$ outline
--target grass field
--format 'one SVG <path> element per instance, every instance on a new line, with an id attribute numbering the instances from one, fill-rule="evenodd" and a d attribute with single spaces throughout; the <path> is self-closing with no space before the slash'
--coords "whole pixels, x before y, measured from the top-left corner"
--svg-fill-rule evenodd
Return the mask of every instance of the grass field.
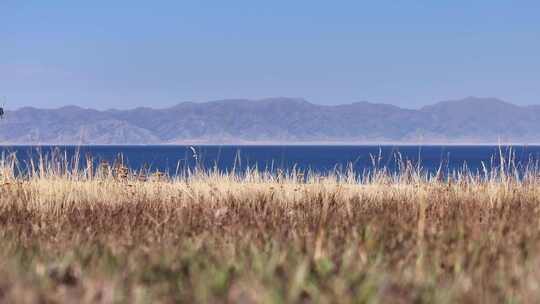
<path id="1" fill-rule="evenodd" d="M 321 176 L 293 173 L 271 174 L 267 173 L 225 174 L 198 171 L 173 178 L 157 174 L 141 174 L 119 167 L 103 166 L 72 170 L 67 162 L 49 160 L 32 165 L 29 173 L 15 178 L 16 161 L 4 160 L 0 166 L 0 303 L 379 303 L 538 303 L 540 298 L 540 176 L 533 169 L 518 177 L 512 165 L 505 164 L 498 170 L 477 173 L 461 172 L 449 177 L 427 175 L 410 166 L 404 166 L 399 174 L 388 174 L 382 168 L 360 178 L 350 173 Z"/>

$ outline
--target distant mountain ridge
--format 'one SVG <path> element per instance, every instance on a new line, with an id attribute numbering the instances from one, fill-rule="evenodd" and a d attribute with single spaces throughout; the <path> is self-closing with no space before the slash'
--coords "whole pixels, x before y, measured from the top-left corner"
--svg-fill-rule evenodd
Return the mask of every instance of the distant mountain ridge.
<path id="1" fill-rule="evenodd" d="M 0 122 L 0 143 L 5 144 L 173 144 L 324 143 L 494 143 L 540 143 L 540 106 L 519 106 L 494 98 L 483 98 L 469 97 L 461 100 L 443 101 L 417 110 L 401 108 L 393 105 L 362 102 L 331 106 L 313 104 L 302 99 L 292 98 L 272 98 L 260 100 L 234 99 L 200 103 L 186 102 L 164 109 L 138 108 L 127 110 L 111 110 L 101 111 L 71 106 L 54 109 L 40 109 L 28 107 L 6 112 L 6 118 Z"/>

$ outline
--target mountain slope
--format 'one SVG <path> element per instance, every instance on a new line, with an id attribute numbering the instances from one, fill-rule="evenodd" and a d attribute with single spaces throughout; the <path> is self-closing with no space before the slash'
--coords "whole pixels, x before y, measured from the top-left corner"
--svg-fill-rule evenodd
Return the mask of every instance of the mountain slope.
<path id="1" fill-rule="evenodd" d="M 126 144 L 219 143 L 318 142 L 382 143 L 387 142 L 454 142 L 481 143 L 502 141 L 531 143 L 540 141 L 540 135 L 536 131 L 540 126 L 540 106 L 518 106 L 493 98 L 476 98 L 471 97 L 461 100 L 440 102 L 417 110 L 405 109 L 391 105 L 362 102 L 333 106 L 315 105 L 302 99 L 282 98 L 273 98 L 255 101 L 241 99 L 225 100 L 201 103 L 185 102 L 166 109 L 139 108 L 128 110 L 116 110 L 100 111 L 72 106 L 55 109 L 24 108 L 6 113 L 6 118 L 0 122 L 0 142 L 6 144 Z"/>
<path id="2" fill-rule="evenodd" d="M 421 112 L 428 114 L 432 122 L 431 131 L 448 140 L 494 141 L 501 140 L 507 141 L 514 140 L 536 140 L 540 139 L 540 135 L 536 131 L 540 126 L 540 111 L 530 107 L 522 107 L 511 104 L 495 98 L 476 98 L 470 97 L 465 99 L 456 101 L 446 101 L 422 108 Z"/>

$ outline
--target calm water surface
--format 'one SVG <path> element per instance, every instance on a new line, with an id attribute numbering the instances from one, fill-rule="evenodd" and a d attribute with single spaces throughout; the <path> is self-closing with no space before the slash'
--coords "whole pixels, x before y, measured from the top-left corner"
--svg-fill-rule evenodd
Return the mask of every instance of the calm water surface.
<path id="1" fill-rule="evenodd" d="M 344 170 L 351 165 L 357 173 L 373 169 L 374 165 L 394 171 L 398 169 L 398 159 L 407 160 L 427 171 L 435 171 L 442 166 L 445 171 L 459 170 L 465 166 L 474 171 L 482 169 L 482 163 L 488 167 L 499 165 L 500 154 L 506 157 L 511 153 L 516 162 L 522 164 L 533 164 L 540 160 L 540 146 L 380 146 L 192 146 L 38 146 L 1 146 L 0 150 L 3 155 L 16 154 L 22 168 L 32 159 L 36 160 L 39 155 L 59 155 L 66 156 L 70 159 L 79 154 L 83 160 L 90 156 L 95 162 L 104 161 L 113 162 L 121 158 L 128 167 L 135 170 L 144 169 L 166 171 L 173 174 L 198 165 L 208 169 L 216 167 L 222 171 L 243 170 L 248 167 L 263 170 L 311 170 L 316 172 L 325 173 L 335 170 Z"/>

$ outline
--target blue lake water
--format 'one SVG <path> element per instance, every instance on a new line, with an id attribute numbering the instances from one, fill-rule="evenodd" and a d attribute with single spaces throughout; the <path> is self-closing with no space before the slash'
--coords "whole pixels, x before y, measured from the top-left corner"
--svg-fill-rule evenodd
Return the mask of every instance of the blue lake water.
<path id="1" fill-rule="evenodd" d="M 427 171 L 436 171 L 441 165 L 445 172 L 461 169 L 465 166 L 474 171 L 482 169 L 482 163 L 488 167 L 498 166 L 501 152 L 506 158 L 511 152 L 516 163 L 525 164 L 533 164 L 540 160 L 540 146 L 391 146 L 384 146 L 193 146 L 55 146 L 2 146 L 0 150 L 4 155 L 15 154 L 22 168 L 29 163 L 30 159 L 37 159 L 38 155 L 50 155 L 55 154 L 65 156 L 70 159 L 79 154 L 83 160 L 90 156 L 95 162 L 106 161 L 112 163 L 120 159 L 129 167 L 135 170 L 144 169 L 152 171 L 158 170 L 172 174 L 198 165 L 206 169 L 217 168 L 222 171 L 243 170 L 248 167 L 274 171 L 279 170 L 289 171 L 295 168 L 301 170 L 309 170 L 321 173 L 326 173 L 333 170 L 344 170 L 351 165 L 357 173 L 374 169 L 374 158 L 376 166 L 387 167 L 391 172 L 398 169 L 398 159 L 407 160 Z"/>

